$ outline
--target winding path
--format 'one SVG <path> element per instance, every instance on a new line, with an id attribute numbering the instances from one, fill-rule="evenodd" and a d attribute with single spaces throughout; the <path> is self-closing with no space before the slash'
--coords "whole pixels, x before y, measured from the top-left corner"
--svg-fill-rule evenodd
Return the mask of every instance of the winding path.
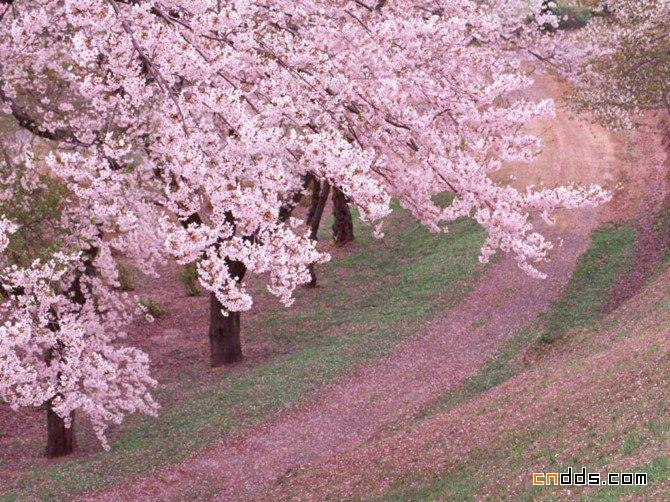
<path id="1" fill-rule="evenodd" d="M 354 370 L 348 377 L 331 384 L 306 401 L 270 420 L 248 429 L 216 446 L 199 453 L 184 463 L 116 491 L 95 495 L 95 500 L 165 500 L 175 497 L 190 487 L 207 486 L 207 491 L 217 491 L 216 500 L 248 500 L 256 492 L 267 487 L 295 469 L 316 464 L 367 441 L 395 424 L 401 423 L 479 370 L 509 336 L 534 319 L 557 297 L 568 280 L 579 256 L 587 247 L 590 233 L 598 223 L 599 216 L 592 210 L 562 215 L 561 224 L 543 231 L 556 242 L 563 240 L 544 269 L 549 277 L 544 281 L 532 279 L 519 270 L 511 259 L 505 258 L 489 268 L 473 291 L 452 309 L 408 340 L 390 355 Z M 600 180 L 610 183 L 620 180 L 620 144 L 617 139 L 596 126 L 573 120 L 559 110 L 557 119 L 549 123 L 532 124 L 531 128 L 542 132 L 545 142 L 544 152 L 534 167 L 513 168 L 520 182 L 544 180 L 548 184 L 567 181 L 590 182 Z M 545 81 L 541 87 L 555 95 L 561 91 L 559 84 Z"/>

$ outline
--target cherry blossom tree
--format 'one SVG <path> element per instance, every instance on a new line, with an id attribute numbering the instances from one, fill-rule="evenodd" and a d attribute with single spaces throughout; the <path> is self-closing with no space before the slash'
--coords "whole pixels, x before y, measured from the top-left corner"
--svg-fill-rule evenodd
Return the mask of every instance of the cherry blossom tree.
<path id="1" fill-rule="evenodd" d="M 70 123 L 62 118 L 78 103 L 76 99 L 53 100 L 53 96 L 67 91 L 65 82 L 41 67 L 43 60 L 33 61 L 29 43 L 24 54 L 13 43 L 18 36 L 31 41 L 31 32 L 22 32 L 22 22 L 32 23 L 31 3 L 23 19 L 21 11 L 3 11 L 3 24 L 13 19 L 12 30 L 1 32 L 2 65 L 0 75 L 3 110 L 11 120 L 9 125 L 25 133 L 3 133 L 0 196 L 3 212 L 12 216 L 26 215 L 25 228 L 3 219 L 2 248 L 0 252 L 0 285 L 3 325 L 0 329 L 0 397 L 12 407 L 46 407 L 47 416 L 47 456 L 67 455 L 76 447 L 73 424 L 76 409 L 88 416 L 104 448 L 108 447 L 105 435 L 108 424 L 118 424 L 128 412 L 156 413 L 157 407 L 149 392 L 156 383 L 149 375 L 148 355 L 121 343 L 127 325 L 138 311 L 136 300 L 118 292 L 118 271 L 115 256 L 122 254 L 150 273 L 164 251 L 163 213 L 155 204 L 155 188 L 143 186 L 143 173 L 138 169 L 124 168 L 105 152 L 100 128 L 94 129 L 84 116 Z M 34 203 L 58 181 L 66 189 L 57 220 L 41 221 Z M 47 241 L 59 251 L 42 249 L 37 253 L 38 233 L 49 233 Z M 29 85 L 21 86 L 22 72 L 36 70 Z M 23 232 L 23 250 L 17 250 L 14 241 Z M 52 55 L 67 63 L 68 59 L 54 51 Z M 86 134 L 85 125 L 98 134 Z M 47 25 L 36 25 L 37 33 Z M 30 64 L 21 65 L 23 55 Z"/>
<path id="2" fill-rule="evenodd" d="M 158 409 L 149 392 L 157 383 L 149 376 L 148 355 L 118 342 L 125 336 L 124 330 L 138 311 L 136 301 L 115 289 L 118 284 L 117 270 L 111 253 L 121 249 L 131 255 L 133 250 L 129 245 L 137 229 L 128 221 L 134 210 L 145 211 L 140 201 L 135 209 L 124 195 L 125 212 L 120 219 L 115 207 L 118 203 L 109 182 L 99 179 L 106 173 L 78 171 L 81 180 L 68 182 L 71 197 L 77 197 L 77 205 L 65 204 L 58 224 L 68 232 L 58 232 L 57 238 L 64 241 L 60 251 L 47 258 L 38 258 L 24 266 L 9 250 L 13 238 L 24 230 L 4 217 L 0 220 L 0 291 L 3 301 L 0 307 L 4 323 L 0 328 L 0 397 L 13 408 L 28 407 L 46 407 L 48 431 L 46 453 L 50 458 L 67 454 L 75 449 L 74 416 L 77 409 L 89 418 L 103 447 L 109 447 L 105 435 L 108 424 L 119 424 L 127 413 L 138 412 L 155 414 Z M 5 177 L 0 185 L 5 207 L 15 213 L 23 200 L 28 203 L 42 191 L 49 190 L 28 158 L 27 168 L 13 168 L 12 173 L 20 178 Z M 34 219 L 27 231 L 33 245 L 37 242 L 39 220 Z M 19 159 L 10 157 L 6 152 L 5 169 Z M 107 231 L 108 225 L 114 225 L 115 235 Z M 150 261 L 151 256 L 143 252 L 142 257 Z"/>
<path id="3" fill-rule="evenodd" d="M 564 187 L 555 189 L 518 191 L 509 186 L 496 183 L 490 176 L 507 161 L 531 162 L 540 147 L 539 139 L 523 131 L 529 120 L 554 115 L 550 99 L 535 103 L 523 98 L 523 91 L 534 83 L 523 71 L 519 60 L 539 42 L 544 24 L 556 25 L 556 18 L 543 11 L 541 2 L 509 1 L 483 3 L 467 1 L 441 2 L 409 8 L 402 2 L 338 3 L 321 8 L 318 22 L 297 8 L 290 18 L 299 39 L 316 39 L 325 72 L 330 76 L 322 93 L 333 98 L 333 110 L 326 118 L 340 123 L 349 141 L 363 150 L 376 152 L 370 168 L 390 194 L 434 231 L 447 231 L 448 223 L 462 216 L 474 217 L 487 231 L 488 237 L 482 251 L 482 262 L 498 249 L 513 253 L 522 268 L 536 275 L 542 275 L 532 264 L 543 261 L 552 245 L 531 229 L 530 212 L 538 212 L 546 219 L 556 207 L 576 207 L 601 203 L 608 196 L 598 187 Z M 456 194 L 448 208 L 434 204 L 434 195 L 447 191 Z M 302 68 L 290 65 L 290 54 L 278 55 L 294 73 Z M 304 71 L 312 78 L 316 70 Z"/>
<path id="4" fill-rule="evenodd" d="M 497 250 L 512 253 L 522 269 L 541 277 L 537 265 L 547 258 L 552 245 L 532 228 L 533 213 L 549 220 L 552 210 L 596 205 L 609 197 L 600 187 L 563 187 L 520 191 L 493 178 L 504 162 L 532 162 L 541 141 L 524 130 L 528 121 L 554 114 L 551 100 L 534 102 L 522 96 L 533 80 L 521 69 L 520 54 L 543 42 L 543 25 L 557 23 L 536 0 L 448 0 L 422 4 L 355 0 L 250 2 L 246 0 L 12 0 L 0 7 L 0 104 L 12 123 L 42 142 L 47 153 L 32 147 L 33 170 L 43 169 L 66 184 L 69 196 L 62 217 L 69 234 L 53 258 L 5 273 L 8 324 L 2 340 L 21 339 L 37 375 L 24 386 L 32 401 L 10 397 L 22 369 L 13 362 L 2 375 L 4 392 L 18 405 L 46 402 L 67 428 L 74 408 L 86 411 L 103 434 L 105 423 L 118 421 L 123 411 L 154 411 L 145 356 L 133 349 L 112 349 L 135 307 L 113 288 L 118 284 L 116 257 L 123 256 L 150 272 L 169 254 L 181 264 L 197 263 L 200 284 L 210 292 L 210 348 L 214 367 L 241 358 L 240 315 L 254 303 L 243 279 L 252 273 L 266 277 L 268 290 L 288 306 L 295 288 L 312 280 L 309 268 L 330 258 L 314 244 L 320 217 L 306 222 L 292 211 L 312 179 L 320 188 L 315 211 L 321 211 L 331 187 L 356 206 L 362 220 L 372 225 L 379 237 L 393 197 L 432 230 L 444 233 L 456 218 L 472 217 L 488 232 L 480 260 L 486 262 Z M 446 208 L 435 203 L 435 195 L 451 191 L 455 196 Z M 36 360 L 41 349 L 52 351 L 41 363 Z M 5 222 L 5 240 L 13 227 Z"/>
<path id="5" fill-rule="evenodd" d="M 670 110 L 670 0 L 653 0 L 641 2 L 632 0 L 615 0 L 608 3 L 608 15 L 594 20 L 577 34 L 573 43 L 578 50 L 574 52 L 578 66 L 572 78 L 577 88 L 575 99 L 576 108 L 592 110 L 602 122 L 615 128 L 630 128 L 634 126 L 636 115 L 645 110 Z"/>

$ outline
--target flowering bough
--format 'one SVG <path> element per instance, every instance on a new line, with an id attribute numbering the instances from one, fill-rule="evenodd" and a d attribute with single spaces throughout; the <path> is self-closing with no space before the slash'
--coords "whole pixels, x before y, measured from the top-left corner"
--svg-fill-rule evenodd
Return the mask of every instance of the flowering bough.
<path id="1" fill-rule="evenodd" d="M 330 257 L 316 249 L 312 231 L 290 214 L 310 178 L 341 191 L 381 238 L 383 220 L 389 213 L 392 196 L 433 231 L 447 231 L 449 223 L 462 216 L 475 218 L 488 233 L 481 260 L 486 261 L 497 249 L 513 253 L 522 268 L 536 275 L 551 246 L 531 225 L 531 212 L 548 218 L 555 208 L 593 206 L 609 197 L 598 187 L 522 191 L 494 182 L 490 176 L 506 162 L 530 162 L 539 150 L 539 139 L 523 131 L 527 121 L 554 114 L 549 99 L 536 103 L 520 97 L 533 82 L 521 69 L 518 50 L 543 43 L 543 26 L 557 22 L 543 10 L 541 0 L 447 0 L 433 3 L 281 0 L 257 3 L 242 0 L 12 0 L 0 13 L 0 105 L 16 126 L 49 146 L 40 167 L 67 185 L 68 195 L 61 225 L 69 230 L 62 247 L 70 267 L 59 257 L 49 268 L 64 271 L 53 291 L 64 341 L 93 333 L 90 343 L 94 347 L 101 336 L 110 343 L 134 310 L 113 289 L 118 283 L 116 258 L 124 255 L 150 272 L 170 254 L 183 264 L 197 262 L 201 284 L 211 293 L 210 339 L 214 366 L 240 359 L 239 313 L 252 307 L 253 300 L 243 281 L 246 274 L 266 274 L 269 291 L 290 306 L 295 287 L 310 281 L 309 267 Z M 137 393 L 148 382 L 139 353 L 133 354 Z M 119 398 L 119 409 L 153 411 L 148 400 L 142 409 L 135 397 Z M 12 298 L 8 311 L 20 321 L 27 306 Z M 447 191 L 456 194 L 448 207 L 437 206 L 433 196 Z M 79 345 L 68 353 L 67 365 L 89 356 Z M 118 391 L 107 382 L 96 395 L 97 403 L 105 392 L 118 397 Z M 74 407 L 64 397 L 53 405 L 67 414 Z M 118 414 L 95 413 L 113 422 Z"/>
<path id="2" fill-rule="evenodd" d="M 546 220 L 556 208 L 594 206 L 608 199 L 609 195 L 597 186 L 521 192 L 493 181 L 490 176 L 506 162 L 531 162 L 540 148 L 539 139 L 523 131 L 529 120 L 553 116 L 553 104 L 549 99 L 535 103 L 519 96 L 534 82 L 522 70 L 520 61 L 525 51 L 536 53 L 536 44 L 545 44 L 541 26 L 557 24 L 554 17 L 544 12 L 541 2 L 502 1 L 483 4 L 467 0 L 408 7 L 404 2 L 355 3 L 335 2 L 310 11 L 306 1 L 291 13 L 291 35 L 299 41 L 314 40 L 316 46 L 311 66 L 303 58 L 293 65 L 288 44 L 283 54 L 279 42 L 271 46 L 274 56 L 308 88 L 323 99 L 325 112 L 306 123 L 306 127 L 339 124 L 349 143 L 370 154 L 367 171 L 421 221 L 435 231 L 446 231 L 449 223 L 462 216 L 474 217 L 487 231 L 488 238 L 482 250 L 482 262 L 498 249 L 514 254 L 520 266 L 534 275 L 543 276 L 533 265 L 545 259 L 552 245 L 531 229 L 530 212 L 539 212 Z M 434 204 L 434 195 L 447 191 L 456 193 L 453 202 L 446 208 Z M 309 148 L 303 157 L 313 163 L 333 164 L 321 158 L 311 158 Z M 323 152 L 317 145 L 313 151 Z"/>

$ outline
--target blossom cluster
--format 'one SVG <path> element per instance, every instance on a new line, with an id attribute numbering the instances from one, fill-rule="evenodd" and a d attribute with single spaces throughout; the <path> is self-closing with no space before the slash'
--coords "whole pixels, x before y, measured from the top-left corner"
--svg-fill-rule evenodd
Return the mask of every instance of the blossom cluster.
<path id="1" fill-rule="evenodd" d="M 498 250 L 510 252 L 527 272 L 541 276 L 535 265 L 545 259 L 552 245 L 532 229 L 532 212 L 548 217 L 554 209 L 597 205 L 609 196 L 597 186 L 520 191 L 491 177 L 506 162 L 531 162 L 540 149 L 540 140 L 525 131 L 528 121 L 553 115 L 553 103 L 523 97 L 533 81 L 522 69 L 521 49 L 543 43 L 545 26 L 556 26 L 555 18 L 543 10 L 541 0 L 439 0 L 420 5 L 403 1 L 275 0 L 268 2 L 197 0 L 17 0 L 0 12 L 0 109 L 24 132 L 42 143 L 27 153 L 16 147 L 29 174 L 45 171 L 68 188 L 59 226 L 68 230 L 59 243 L 63 254 L 2 274 L 7 321 L 0 343 L 7 362 L 1 375 L 2 397 L 20 406 L 48 401 L 65 420 L 74 409 L 85 410 L 102 436 L 106 423 L 117 423 L 126 411 L 154 412 L 146 354 L 116 344 L 136 308 L 118 290 L 118 259 L 123 256 L 151 274 L 170 255 L 183 264 L 196 262 L 201 284 L 214 294 L 227 313 L 251 309 L 253 300 L 240 275 L 231 271 L 231 263 L 241 264 L 246 272 L 268 276 L 268 290 L 289 306 L 296 287 L 311 280 L 307 267 L 330 258 L 315 247 L 300 215 L 287 219 L 279 215 L 304 190 L 309 176 L 339 187 L 379 237 L 393 197 L 433 231 L 445 231 L 456 218 L 473 217 L 487 232 L 482 261 Z M 455 195 L 447 208 L 435 203 L 435 196 L 448 191 Z M 47 360 L 38 360 L 43 350 L 53 353 Z"/>

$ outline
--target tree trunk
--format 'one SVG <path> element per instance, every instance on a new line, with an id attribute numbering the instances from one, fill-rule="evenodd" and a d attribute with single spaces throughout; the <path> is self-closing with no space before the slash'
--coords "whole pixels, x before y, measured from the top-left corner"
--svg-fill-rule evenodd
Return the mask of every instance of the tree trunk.
<path id="1" fill-rule="evenodd" d="M 227 316 L 223 314 L 224 307 L 216 297 L 214 293 L 210 293 L 210 319 L 209 323 L 210 361 L 212 367 L 216 367 L 237 362 L 242 359 L 242 353 L 240 333 L 241 327 L 241 312 L 227 312 Z M 246 273 L 246 268 L 243 263 L 235 261 L 228 261 L 230 275 L 241 281 Z M 188 218 L 182 221 L 182 225 L 186 228 L 191 224 L 201 224 L 202 220 L 198 212 L 190 214 Z M 232 214 L 228 213 L 227 218 L 230 223 L 234 225 Z M 287 208 L 285 218 L 291 215 Z"/>
<path id="2" fill-rule="evenodd" d="M 54 458 L 68 455 L 74 452 L 76 446 L 75 442 L 74 421 L 74 412 L 71 413 L 71 422 L 70 427 L 66 427 L 63 419 L 53 411 L 51 404 L 51 399 L 47 403 L 47 427 L 48 433 L 46 451 L 47 458 Z"/>
<path id="3" fill-rule="evenodd" d="M 55 397 L 63 397 L 58 394 L 47 401 L 46 405 L 47 417 L 47 444 L 45 454 L 48 458 L 54 458 L 68 455 L 74 452 L 76 446 L 75 441 L 74 412 L 71 412 L 70 417 L 71 420 L 69 428 L 65 426 L 65 421 L 58 414 L 53 411 L 52 402 Z M 46 351 L 45 359 L 47 364 L 50 365 L 54 357 L 61 357 L 58 355 L 63 349 L 63 342 L 57 341 L 56 347 Z M 57 321 L 53 320 L 50 324 L 50 329 L 57 332 L 60 328 Z M 56 378 L 60 379 L 61 374 L 59 372 Z M 77 282 L 77 288 L 79 288 L 79 282 Z"/>
<path id="4" fill-rule="evenodd" d="M 210 293 L 210 321 L 209 325 L 210 355 L 211 366 L 216 367 L 237 362 L 242 359 L 242 353 L 240 333 L 241 323 L 241 312 L 227 312 L 227 316 L 222 312 L 223 306 L 216 297 L 214 293 Z M 234 261 L 229 263 L 229 268 L 231 275 L 241 281 L 246 271 L 246 267 L 240 262 Z"/>
<path id="5" fill-rule="evenodd" d="M 319 196 L 314 208 L 314 212 L 310 220 L 310 236 L 314 241 L 318 240 L 318 232 L 323 213 L 330 191 L 330 185 L 327 181 L 322 184 L 320 189 Z M 310 264 L 308 268 L 311 278 L 310 282 L 305 285 L 311 288 L 317 287 L 317 278 L 315 273 L 314 264 Z"/>
<path id="6" fill-rule="evenodd" d="M 70 426 L 66 428 L 64 419 L 54 412 L 52 406 L 53 399 L 60 396 L 58 394 L 46 402 L 47 422 L 47 442 L 45 454 L 48 458 L 54 458 L 72 454 L 76 447 L 74 421 L 75 416 L 74 412 L 70 412 Z M 68 291 L 71 295 L 74 302 L 83 307 L 87 300 L 82 285 L 82 275 L 92 276 L 94 272 L 93 262 L 99 250 L 95 247 L 86 251 L 83 256 L 83 271 L 78 272 Z M 45 358 L 46 365 L 50 365 L 55 358 L 60 358 L 65 347 L 63 342 L 57 338 L 56 345 L 46 351 Z M 57 313 L 52 308 L 50 312 L 52 317 L 49 323 L 49 329 L 57 334 L 60 330 L 60 324 Z M 61 377 L 61 373 L 57 373 L 57 380 Z"/>
<path id="7" fill-rule="evenodd" d="M 214 293 L 210 293 L 210 321 L 209 325 L 210 353 L 211 366 L 216 367 L 240 361 L 242 356 L 240 333 L 240 312 L 228 312 L 228 316 L 222 313 L 223 307 L 216 297 Z"/>
<path id="8" fill-rule="evenodd" d="M 354 230 L 351 212 L 349 206 L 347 198 L 343 192 L 338 188 L 334 187 L 332 195 L 334 222 L 332 226 L 334 244 L 342 246 L 354 240 Z"/>
<path id="9" fill-rule="evenodd" d="M 321 221 L 325 207 L 330 191 L 330 185 L 328 182 L 324 182 L 321 187 L 318 199 L 315 210 L 310 222 L 310 237 L 314 240 L 318 240 L 318 232 Z"/>
<path id="10" fill-rule="evenodd" d="M 316 212 L 319 201 L 319 197 L 321 188 L 321 184 L 319 180 L 312 175 L 308 182 L 311 186 L 312 193 L 311 195 L 310 204 L 307 215 L 306 222 L 307 226 L 311 227 L 314 216 Z"/>

